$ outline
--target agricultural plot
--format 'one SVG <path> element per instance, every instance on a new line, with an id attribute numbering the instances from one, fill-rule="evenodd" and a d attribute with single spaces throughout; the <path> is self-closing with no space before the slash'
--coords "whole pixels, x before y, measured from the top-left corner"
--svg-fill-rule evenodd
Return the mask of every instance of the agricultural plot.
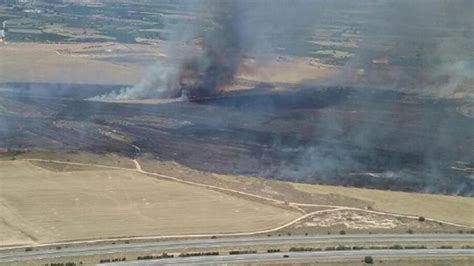
<path id="1" fill-rule="evenodd" d="M 46 242 L 126 236 L 208 234 L 243 232 L 267 229 L 278 226 L 298 217 L 298 213 L 239 198 L 203 188 L 158 179 L 127 170 L 89 170 L 64 172 L 50 171 L 23 161 L 4 161 L 0 163 L 1 171 L 0 179 L 1 235 L 1 245 L 24 244 L 34 242 L 42 243 Z"/>

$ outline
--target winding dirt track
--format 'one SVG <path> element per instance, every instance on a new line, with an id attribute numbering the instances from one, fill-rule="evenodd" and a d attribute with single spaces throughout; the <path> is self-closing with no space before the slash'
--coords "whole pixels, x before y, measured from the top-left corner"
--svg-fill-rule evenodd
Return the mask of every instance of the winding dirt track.
<path id="1" fill-rule="evenodd" d="M 136 170 L 141 173 L 160 177 L 170 179 L 175 181 L 197 186 L 239 194 L 265 200 L 268 201 L 279 204 L 287 204 L 301 212 L 306 213 L 306 214 L 301 217 L 294 220 L 285 225 L 276 228 L 271 230 L 267 230 L 262 232 L 255 232 L 255 234 L 261 233 L 265 233 L 278 230 L 293 224 L 303 219 L 315 214 L 331 211 L 346 210 L 353 210 L 376 214 L 407 218 L 418 219 L 418 216 L 407 215 L 385 212 L 369 210 L 358 208 L 334 205 L 311 204 L 303 203 L 287 202 L 275 199 L 253 194 L 240 191 L 232 189 L 224 188 L 211 185 L 207 185 L 189 181 L 186 181 L 178 178 L 146 171 L 142 169 L 138 161 L 135 158 L 133 161 L 136 167 Z M 323 207 L 332 208 L 334 209 L 318 211 L 307 213 L 299 207 L 301 206 L 314 207 Z M 435 222 L 439 222 L 450 225 L 462 227 L 469 227 L 464 225 L 458 224 L 436 219 L 426 218 L 426 220 Z"/>
<path id="2" fill-rule="evenodd" d="M 91 164 L 53 160 L 37 159 L 21 159 L 25 161 L 32 161 L 45 162 L 81 166 L 91 166 L 101 168 L 118 170 L 135 171 L 144 174 L 164 178 L 189 185 L 198 186 L 214 190 L 233 193 L 263 200 L 276 204 L 289 206 L 302 213 L 302 216 L 286 223 L 269 229 L 256 231 L 233 233 L 211 234 L 168 235 L 158 236 L 125 237 L 117 238 L 111 238 L 91 240 L 85 240 L 49 243 L 37 245 L 38 247 L 45 246 L 67 244 L 91 244 L 109 241 L 132 240 L 153 240 L 174 238 L 178 239 L 189 238 L 218 237 L 248 236 L 273 232 L 285 228 L 314 215 L 319 214 L 333 212 L 343 210 L 351 210 L 383 215 L 387 215 L 406 218 L 417 219 L 417 216 L 407 215 L 385 212 L 369 210 L 358 208 L 334 205 L 327 205 L 303 203 L 287 202 L 236 190 L 183 180 L 179 178 L 161 174 L 150 172 L 143 170 L 138 160 L 134 159 L 135 169 L 110 166 L 95 164 Z M 315 211 L 308 213 L 301 208 L 306 206 L 315 207 L 326 207 L 331 209 Z M 469 228 L 468 226 L 440 220 L 436 219 L 424 218 L 429 221 L 438 222 L 450 225 Z M 1 250 L 10 248 L 0 248 Z M 14 247 L 18 248 L 19 246 Z"/>

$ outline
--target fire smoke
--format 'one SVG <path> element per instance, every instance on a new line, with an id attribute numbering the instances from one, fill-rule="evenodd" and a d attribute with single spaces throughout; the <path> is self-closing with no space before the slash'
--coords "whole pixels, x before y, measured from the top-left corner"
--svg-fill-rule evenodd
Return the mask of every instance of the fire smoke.
<path id="1" fill-rule="evenodd" d="M 239 24 L 240 20 L 239 7 L 236 1 L 213 1 L 209 0 L 197 3 L 191 3 L 196 9 L 201 10 L 200 15 L 191 22 L 197 25 L 186 27 L 193 27 L 191 31 L 182 31 L 183 25 L 169 25 L 172 34 L 170 42 L 175 45 L 180 42 L 195 42 L 200 49 L 197 53 L 181 55 L 182 51 L 170 45 L 163 48 L 172 62 L 167 65 L 161 62 L 150 68 L 140 82 L 133 87 L 125 88 L 120 91 L 96 97 L 94 99 L 114 99 L 118 100 L 154 98 L 198 97 L 215 95 L 220 93 L 222 87 L 231 83 L 240 63 L 242 52 Z"/>
<path id="2" fill-rule="evenodd" d="M 241 41 L 238 26 L 239 19 L 238 6 L 233 2 L 219 2 L 217 9 L 213 13 L 211 20 L 214 25 L 203 35 L 202 39 L 203 54 L 200 56 L 195 56 L 189 59 L 185 59 L 180 68 L 178 77 L 180 88 L 187 91 L 192 96 L 206 96 L 218 94 L 221 87 L 230 83 L 233 79 L 239 65 L 241 57 Z"/>

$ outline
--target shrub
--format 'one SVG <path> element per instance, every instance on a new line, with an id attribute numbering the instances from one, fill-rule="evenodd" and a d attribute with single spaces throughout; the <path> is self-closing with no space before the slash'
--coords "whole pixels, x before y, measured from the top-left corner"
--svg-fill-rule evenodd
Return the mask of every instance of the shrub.
<path id="1" fill-rule="evenodd" d="M 403 248 L 408 249 L 426 249 L 426 246 L 421 245 L 419 246 L 413 245 L 415 246 L 406 246 Z"/>
<path id="2" fill-rule="evenodd" d="M 454 247 L 452 246 L 448 246 L 444 245 L 437 248 L 440 249 L 451 249 Z"/>
<path id="3" fill-rule="evenodd" d="M 369 249 L 379 250 L 380 249 L 386 249 L 390 247 L 385 246 L 370 246 Z"/>
<path id="4" fill-rule="evenodd" d="M 414 230 L 410 229 L 406 232 L 409 234 L 413 234 L 413 231 Z"/>
<path id="5" fill-rule="evenodd" d="M 418 218 L 418 221 L 423 222 L 425 221 L 425 217 L 421 216 Z"/>
<path id="6" fill-rule="evenodd" d="M 343 230 L 342 230 L 338 233 L 341 235 L 345 235 L 347 233 Z"/>
<path id="7" fill-rule="evenodd" d="M 305 252 L 316 251 L 320 251 L 323 249 L 319 248 L 305 247 L 291 247 L 289 250 L 289 252 Z"/>
<path id="8" fill-rule="evenodd" d="M 158 256 L 147 255 L 145 256 L 139 256 L 138 255 L 137 260 L 145 260 L 158 259 Z"/>
<path id="9" fill-rule="evenodd" d="M 219 254 L 219 252 L 196 252 L 194 253 L 182 253 L 178 256 L 181 257 L 186 257 L 203 256 L 218 256 Z"/>
<path id="10" fill-rule="evenodd" d="M 230 250 L 229 255 L 233 255 L 248 254 L 255 254 L 258 252 L 255 250 L 241 250 L 239 251 L 231 251 Z"/>
<path id="11" fill-rule="evenodd" d="M 334 249 L 339 250 L 351 250 L 351 247 L 348 247 L 343 245 L 339 245 Z"/>
<path id="12" fill-rule="evenodd" d="M 372 257 L 370 256 L 365 256 L 364 261 L 365 263 L 369 264 L 373 264 L 374 261 Z"/>

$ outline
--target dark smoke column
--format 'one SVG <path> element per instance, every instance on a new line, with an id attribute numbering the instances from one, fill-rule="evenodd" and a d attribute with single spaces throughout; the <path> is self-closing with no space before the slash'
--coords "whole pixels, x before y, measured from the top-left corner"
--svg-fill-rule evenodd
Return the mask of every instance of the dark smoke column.
<path id="1" fill-rule="evenodd" d="M 236 1 L 206 1 L 205 5 L 211 12 L 209 19 L 197 34 L 202 38 L 202 43 L 203 53 L 199 56 L 185 59 L 180 68 L 179 73 L 179 79 L 180 91 L 191 97 L 205 97 L 219 94 L 222 90 L 224 86 L 230 84 L 233 80 L 240 63 L 242 50 L 241 47 L 241 38 L 239 30 L 239 11 Z"/>

